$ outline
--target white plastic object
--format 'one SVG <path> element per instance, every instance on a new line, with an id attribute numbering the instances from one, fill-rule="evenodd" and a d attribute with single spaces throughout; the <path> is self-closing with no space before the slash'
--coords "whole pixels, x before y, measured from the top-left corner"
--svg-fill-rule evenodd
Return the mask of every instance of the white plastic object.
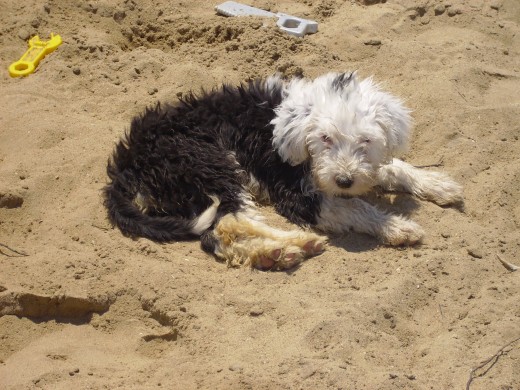
<path id="1" fill-rule="evenodd" d="M 305 19 L 282 13 L 274 13 L 239 3 L 232 1 L 228 1 L 214 7 L 218 13 L 227 16 L 248 16 L 271 17 L 277 18 L 277 24 L 280 29 L 292 35 L 302 37 L 307 34 L 316 33 L 318 30 L 318 23 L 314 21 Z"/>

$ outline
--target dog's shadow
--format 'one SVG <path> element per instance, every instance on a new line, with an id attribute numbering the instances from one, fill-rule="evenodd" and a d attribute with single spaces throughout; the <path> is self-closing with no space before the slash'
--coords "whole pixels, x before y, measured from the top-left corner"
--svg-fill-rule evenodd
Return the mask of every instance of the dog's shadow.
<path id="1" fill-rule="evenodd" d="M 423 201 L 406 192 L 399 192 L 395 191 L 391 192 L 382 190 L 376 187 L 375 191 L 371 192 L 362 198 L 372 205 L 378 207 L 379 209 L 388 213 L 409 217 L 414 211 L 421 207 Z"/>
<path id="2" fill-rule="evenodd" d="M 348 233 L 340 236 L 329 236 L 329 245 L 335 247 L 343 249 L 348 252 L 353 253 L 358 253 L 367 252 L 373 250 L 382 245 L 377 239 L 366 234 L 359 233 L 353 232 Z"/>

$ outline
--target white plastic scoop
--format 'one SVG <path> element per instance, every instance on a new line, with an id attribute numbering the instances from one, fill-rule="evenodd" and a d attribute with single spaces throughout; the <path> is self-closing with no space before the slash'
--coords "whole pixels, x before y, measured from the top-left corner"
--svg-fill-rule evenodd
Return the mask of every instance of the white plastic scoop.
<path id="1" fill-rule="evenodd" d="M 316 33 L 318 30 L 318 23 L 314 21 L 296 17 L 282 13 L 274 13 L 239 3 L 232 1 L 228 1 L 214 7 L 218 13 L 227 16 L 248 16 L 271 17 L 277 18 L 277 24 L 280 29 L 292 35 L 302 37 L 307 34 Z"/>

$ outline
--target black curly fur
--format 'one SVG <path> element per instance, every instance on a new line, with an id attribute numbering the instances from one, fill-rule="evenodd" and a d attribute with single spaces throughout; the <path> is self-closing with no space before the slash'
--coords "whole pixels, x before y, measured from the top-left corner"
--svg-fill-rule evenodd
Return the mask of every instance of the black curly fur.
<path id="1" fill-rule="evenodd" d="M 275 115 L 274 109 L 282 100 L 281 86 L 268 88 L 263 81 L 253 81 L 238 87 L 223 86 L 219 89 L 196 96 L 192 94 L 173 105 L 157 105 L 133 120 L 129 131 L 117 145 L 106 169 L 111 182 L 104 188 L 105 203 L 110 221 L 126 235 L 143 237 L 162 242 L 195 238 L 191 231 L 193 220 L 212 205 L 209 195 L 216 195 L 220 201 L 214 223 L 223 216 L 244 209 L 243 192 L 251 174 L 267 192 L 276 211 L 297 225 L 316 225 L 320 201 L 318 193 L 304 191 L 310 178 L 308 165 L 292 166 L 282 161 L 272 146 L 272 126 L 270 122 Z M 209 229 L 201 237 L 203 249 L 211 252 L 216 245 Z M 147 205 L 144 211 L 133 202 L 138 193 Z"/>

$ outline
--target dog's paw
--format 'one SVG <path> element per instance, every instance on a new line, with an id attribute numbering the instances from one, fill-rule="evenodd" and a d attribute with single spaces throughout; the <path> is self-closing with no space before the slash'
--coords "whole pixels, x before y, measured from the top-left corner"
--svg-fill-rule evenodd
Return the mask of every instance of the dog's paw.
<path id="1" fill-rule="evenodd" d="M 305 258 L 305 254 L 300 247 L 292 246 L 287 246 L 289 247 L 270 250 L 260 253 L 252 259 L 251 264 L 254 268 L 265 271 L 273 270 L 285 270 L 293 268 L 302 262 Z"/>
<path id="2" fill-rule="evenodd" d="M 445 180 L 440 188 L 440 193 L 432 200 L 437 204 L 443 206 L 457 205 L 461 205 L 464 203 L 463 192 L 463 188 L 460 184 L 450 179 L 449 180 Z"/>
<path id="3" fill-rule="evenodd" d="M 317 236 L 319 237 L 316 239 L 311 240 L 305 243 L 302 248 L 306 256 L 309 257 L 315 256 L 320 254 L 324 252 L 327 241 L 325 238 Z"/>
<path id="4" fill-rule="evenodd" d="M 311 257 L 316 256 L 324 252 L 327 242 L 327 238 L 311 232 L 298 232 L 294 237 L 286 239 L 288 243 L 299 248 L 303 251 L 305 257 Z"/>
<path id="5" fill-rule="evenodd" d="M 270 243 L 269 247 L 265 247 L 260 250 L 256 256 L 253 256 L 253 260 L 251 263 L 253 267 L 262 270 L 285 270 L 293 268 L 307 258 L 319 255 L 325 250 L 325 246 L 327 242 L 326 238 L 313 233 L 303 232 L 298 232 L 292 237 L 285 237 L 279 240 L 266 240 L 263 244 Z"/>
<path id="6" fill-rule="evenodd" d="M 412 245 L 421 241 L 424 236 L 424 232 L 418 224 L 414 222 L 398 216 L 391 216 L 381 228 L 380 236 L 384 243 L 394 246 L 407 245 Z"/>
<path id="7" fill-rule="evenodd" d="M 274 269 L 279 270 L 285 270 L 293 268 L 299 264 L 303 261 L 305 257 L 305 253 L 303 252 L 301 248 L 294 246 L 288 246 L 283 252 L 283 254 L 276 263 Z"/>
<path id="8" fill-rule="evenodd" d="M 422 178 L 422 185 L 418 194 L 419 197 L 433 202 L 441 206 L 459 205 L 463 205 L 463 190 L 462 186 L 449 177 L 449 176 L 439 172 L 424 172 L 426 173 Z"/>

